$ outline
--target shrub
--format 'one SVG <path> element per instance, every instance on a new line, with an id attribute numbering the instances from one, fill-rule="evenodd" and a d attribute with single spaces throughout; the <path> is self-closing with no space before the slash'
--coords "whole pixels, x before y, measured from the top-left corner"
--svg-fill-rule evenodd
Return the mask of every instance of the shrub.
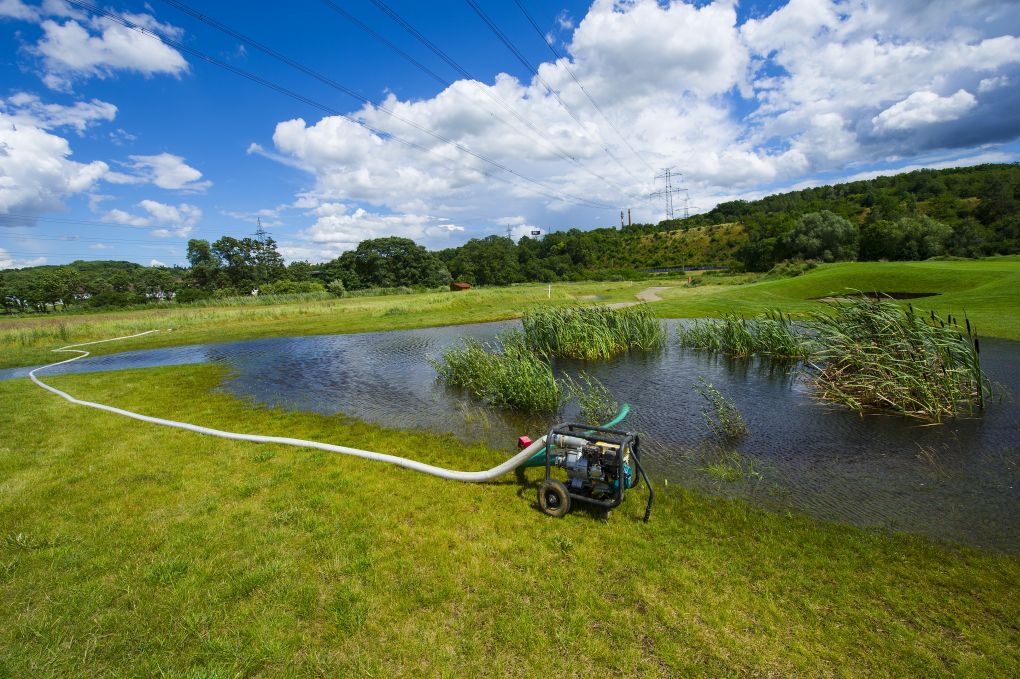
<path id="1" fill-rule="evenodd" d="M 661 322 L 653 317 L 647 306 L 643 305 L 620 309 L 598 306 L 543 307 L 527 311 L 522 318 L 524 329 L 524 341 L 531 350 L 551 356 L 589 360 L 606 359 L 633 349 L 648 350 L 659 348 L 665 344 L 666 333 Z"/>
<path id="2" fill-rule="evenodd" d="M 327 292 L 334 297 L 341 298 L 345 297 L 347 292 L 343 282 L 341 279 L 337 279 L 330 282 L 326 287 Z"/>

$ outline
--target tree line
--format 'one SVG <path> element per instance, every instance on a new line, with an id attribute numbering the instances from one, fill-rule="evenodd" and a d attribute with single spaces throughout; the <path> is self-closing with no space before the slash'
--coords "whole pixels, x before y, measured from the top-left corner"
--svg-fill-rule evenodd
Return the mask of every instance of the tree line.
<path id="1" fill-rule="evenodd" d="M 102 308 L 253 294 L 327 293 L 339 296 L 370 288 L 438 288 L 456 280 L 481 285 L 601 279 L 619 280 L 641 278 L 643 268 L 718 265 L 763 272 L 786 260 L 918 260 L 943 255 L 969 257 L 1020 252 L 1020 165 L 1014 163 L 942 170 L 927 170 L 773 195 L 759 200 L 722 202 L 711 211 L 685 219 L 612 228 L 559 231 L 517 241 L 497 235 L 473 239 L 457 247 L 432 252 L 406 238 L 390 237 L 367 240 L 331 261 L 319 265 L 299 260 L 286 265 L 272 237 L 196 239 L 187 242 L 188 267 L 146 267 L 129 262 L 97 261 L 0 271 L 0 301 L 5 312 L 49 311 L 67 308 Z"/>

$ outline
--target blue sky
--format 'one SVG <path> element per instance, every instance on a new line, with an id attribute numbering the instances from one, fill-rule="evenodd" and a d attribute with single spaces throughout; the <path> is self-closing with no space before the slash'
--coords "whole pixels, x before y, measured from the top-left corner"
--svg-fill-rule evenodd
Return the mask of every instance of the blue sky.
<path id="1" fill-rule="evenodd" d="M 786 2 L 554 2 L 520 0 L 545 37 L 539 35 L 516 3 L 503 1 L 297 0 L 291 3 L 176 1 L 94 3 L 107 17 L 59 0 L 0 0 L 0 269 L 86 258 L 183 264 L 187 239 L 250 235 L 259 216 L 288 259 L 328 260 L 366 238 L 400 234 L 436 249 L 488 234 L 618 225 L 620 210 L 630 208 L 636 221 L 661 220 L 664 206 L 646 195 L 662 187 L 654 176 L 667 165 L 683 173 L 691 204 L 706 209 L 723 200 L 909 169 L 1016 160 L 1020 154 L 1020 16 L 1015 2 L 812 0 Z M 354 98 L 246 44 L 239 33 L 363 97 Z M 301 102 L 201 59 L 190 48 L 311 100 Z M 424 72 L 336 11 L 338 6 L 435 74 Z M 387 8 L 445 54 L 456 69 L 396 23 Z M 483 12 L 521 55 L 514 55 L 471 6 Z M 233 30 L 233 37 L 187 13 L 189 8 Z M 164 43 L 131 27 L 162 35 Z"/>

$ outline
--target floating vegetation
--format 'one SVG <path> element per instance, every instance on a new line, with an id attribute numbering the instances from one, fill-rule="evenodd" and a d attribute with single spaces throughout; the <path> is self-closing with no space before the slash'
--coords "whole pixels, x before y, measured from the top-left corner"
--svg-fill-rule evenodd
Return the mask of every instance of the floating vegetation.
<path id="1" fill-rule="evenodd" d="M 980 368 L 979 339 L 966 318 L 962 328 L 953 317 L 942 319 L 932 311 L 928 317 L 916 313 L 912 306 L 903 307 L 888 301 L 875 300 L 862 296 L 831 303 L 830 312 L 813 314 L 810 325 L 818 335 L 818 347 L 810 362 L 819 396 L 858 411 L 883 410 L 933 423 L 941 422 L 943 418 L 974 413 L 991 393 L 991 383 Z"/>
<path id="2" fill-rule="evenodd" d="M 526 312 L 522 319 L 525 344 L 534 351 L 547 356 L 588 360 L 604 360 L 631 350 L 650 350 L 660 348 L 665 344 L 667 334 L 662 323 L 654 317 L 646 305 L 615 309 L 602 305 L 563 307 L 541 307 Z"/>
<path id="3" fill-rule="evenodd" d="M 717 388 L 700 376 L 696 387 L 697 391 L 705 400 L 709 407 L 702 410 L 703 417 L 715 436 L 730 440 L 745 436 L 748 432 L 748 428 L 735 404 L 724 396 Z"/>
<path id="4" fill-rule="evenodd" d="M 684 347 L 711 350 L 734 356 L 745 357 L 756 355 L 764 355 L 776 358 L 803 359 L 810 354 L 810 340 L 796 329 L 789 316 L 785 316 L 779 311 L 770 311 L 757 318 L 749 320 L 733 315 L 728 315 L 721 319 L 699 320 L 687 326 L 678 326 L 677 335 L 680 345 Z"/>
<path id="5" fill-rule="evenodd" d="M 548 361 L 528 349 L 520 332 L 514 331 L 501 334 L 494 343 L 483 342 L 471 337 L 465 338 L 462 345 L 445 349 L 440 360 L 430 360 L 441 381 L 467 390 L 478 398 L 494 406 L 534 413 L 549 413 L 557 411 L 564 399 L 564 393 L 555 377 Z"/>

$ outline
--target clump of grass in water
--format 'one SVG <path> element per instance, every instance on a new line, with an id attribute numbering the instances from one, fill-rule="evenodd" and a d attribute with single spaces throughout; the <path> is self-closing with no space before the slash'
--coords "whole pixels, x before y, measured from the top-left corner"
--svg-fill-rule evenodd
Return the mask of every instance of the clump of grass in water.
<path id="1" fill-rule="evenodd" d="M 779 310 L 772 310 L 755 319 L 749 320 L 730 314 L 719 320 L 696 321 L 689 326 L 677 326 L 677 337 L 680 345 L 684 347 L 712 350 L 730 355 L 744 357 L 755 355 L 763 355 L 779 358 L 801 359 L 807 357 L 810 351 L 810 341 L 797 331 L 789 316 L 784 316 Z"/>
<path id="2" fill-rule="evenodd" d="M 528 349 L 524 343 L 523 336 L 518 332 L 508 332 L 499 336 L 495 343 L 486 343 L 470 337 L 465 338 L 462 345 L 445 349 L 440 360 L 429 360 L 443 382 L 466 389 L 478 398 L 495 406 L 528 412 L 543 413 L 556 412 L 565 397 L 548 362 Z"/>
<path id="3" fill-rule="evenodd" d="M 603 423 L 608 422 L 620 411 L 620 404 L 608 389 L 596 378 L 582 371 L 575 380 L 567 376 L 564 381 L 570 395 L 577 400 L 582 418 L 586 423 Z"/>
<path id="4" fill-rule="evenodd" d="M 522 319 L 525 343 L 534 351 L 550 356 L 588 360 L 604 360 L 631 350 L 650 350 L 660 348 L 665 344 L 666 333 L 661 322 L 653 316 L 646 305 L 617 309 L 602 305 L 564 307 L 540 307 L 526 312 Z"/>
<path id="5" fill-rule="evenodd" d="M 745 436 L 749 431 L 737 407 L 716 388 L 700 376 L 696 388 L 698 392 L 707 402 L 710 408 L 703 408 L 702 413 L 705 420 L 714 435 L 720 438 L 731 440 Z"/>
<path id="6" fill-rule="evenodd" d="M 911 305 L 905 308 L 893 303 L 860 296 L 832 303 L 830 313 L 815 313 L 811 324 L 818 334 L 818 350 L 812 361 L 820 397 L 861 412 L 874 409 L 886 410 L 936 424 L 946 417 L 974 413 L 975 408 L 983 408 L 984 400 L 991 392 L 991 383 L 980 368 L 979 343 L 969 321 L 965 320 L 966 332 L 950 317 L 948 323 L 931 311 L 930 318 L 917 314 Z"/>

